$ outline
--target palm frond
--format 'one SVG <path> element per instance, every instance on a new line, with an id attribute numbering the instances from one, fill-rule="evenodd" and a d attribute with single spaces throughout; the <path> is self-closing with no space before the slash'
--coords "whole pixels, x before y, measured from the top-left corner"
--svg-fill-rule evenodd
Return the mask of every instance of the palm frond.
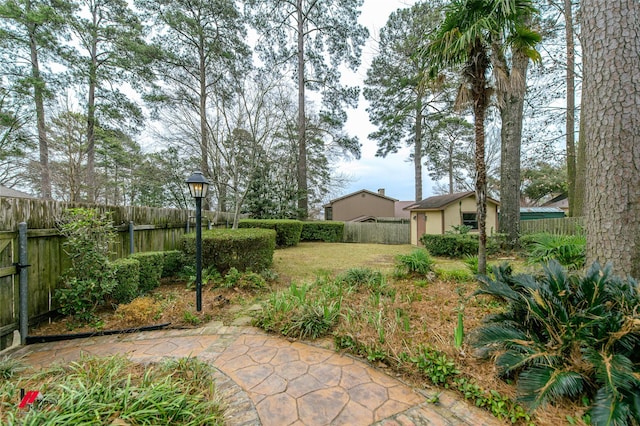
<path id="1" fill-rule="evenodd" d="M 574 371 L 568 370 L 556 369 L 550 366 L 535 366 L 522 372 L 519 378 L 517 386 L 518 390 L 518 399 L 531 409 L 534 409 L 551 401 L 564 397 L 574 398 L 578 396 L 583 392 L 585 385 L 585 378 L 580 374 Z"/>
<path id="2" fill-rule="evenodd" d="M 589 412 L 591 419 L 591 423 L 596 426 L 627 426 L 629 417 L 632 413 L 628 404 L 617 396 L 607 387 L 603 387 L 598 390 L 592 407 Z"/>

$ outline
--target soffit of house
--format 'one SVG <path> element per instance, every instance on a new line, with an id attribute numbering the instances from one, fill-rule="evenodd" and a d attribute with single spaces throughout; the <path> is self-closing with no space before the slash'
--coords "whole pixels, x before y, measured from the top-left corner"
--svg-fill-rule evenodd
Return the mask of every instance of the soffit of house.
<path id="1" fill-rule="evenodd" d="M 467 191 L 467 192 L 439 195 L 430 197 L 406 207 L 405 210 L 437 211 L 443 210 L 453 203 L 471 196 L 475 196 L 475 191 Z M 487 196 L 487 200 L 499 206 L 499 201 L 493 199 Z"/>
<path id="2" fill-rule="evenodd" d="M 343 196 L 332 200 L 328 203 L 323 206 L 326 207 L 330 207 L 335 203 L 344 199 L 359 195 L 359 194 L 364 193 L 381 198 L 387 200 L 394 202 L 394 203 L 398 201 L 398 200 L 387 196 L 379 194 L 379 193 L 363 189 Z"/>

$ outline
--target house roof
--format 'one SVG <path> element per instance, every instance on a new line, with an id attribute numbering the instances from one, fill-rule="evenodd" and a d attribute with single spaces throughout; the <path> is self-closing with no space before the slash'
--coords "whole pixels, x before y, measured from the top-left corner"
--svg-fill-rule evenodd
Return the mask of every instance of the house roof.
<path id="1" fill-rule="evenodd" d="M 552 207 L 546 206 L 548 207 L 520 207 L 520 211 L 521 213 L 525 212 L 532 213 L 564 213 L 563 210 L 557 207 Z"/>
<path id="2" fill-rule="evenodd" d="M 475 191 L 468 191 L 466 192 L 454 193 L 434 196 L 424 199 L 420 202 L 414 203 L 406 207 L 405 210 L 444 210 L 449 205 L 457 201 L 471 196 L 475 196 Z M 487 200 L 491 201 L 496 204 L 500 204 L 497 200 L 487 197 Z"/>
<path id="3" fill-rule="evenodd" d="M 27 193 L 10 188 L 0 185 L 0 196 L 8 197 L 21 198 L 34 198 L 33 196 Z"/>
<path id="4" fill-rule="evenodd" d="M 363 189 L 340 197 L 329 201 L 330 202 L 326 204 L 322 207 L 329 207 L 334 203 L 341 200 L 357 195 L 361 193 L 366 193 L 370 195 L 376 196 L 393 202 L 397 202 L 398 200 L 379 193 Z"/>
<path id="5" fill-rule="evenodd" d="M 416 203 L 413 201 L 397 201 L 395 204 L 394 209 L 394 213 L 395 217 L 400 218 L 406 218 L 408 219 L 410 217 L 410 213 L 405 208 L 412 205 Z"/>

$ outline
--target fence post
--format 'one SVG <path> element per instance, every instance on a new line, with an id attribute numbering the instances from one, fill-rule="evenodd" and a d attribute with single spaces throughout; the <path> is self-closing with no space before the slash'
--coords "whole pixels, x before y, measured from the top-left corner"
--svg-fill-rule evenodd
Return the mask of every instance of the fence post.
<path id="1" fill-rule="evenodd" d="M 27 282 L 28 275 L 27 266 L 28 268 L 27 247 L 27 226 L 26 222 L 21 222 L 19 225 L 19 255 L 18 260 L 19 282 L 19 304 L 20 308 L 19 319 L 19 324 L 21 345 L 25 345 L 28 332 L 28 280 Z"/>
<path id="2" fill-rule="evenodd" d="M 134 254 L 135 250 L 134 245 L 134 223 L 135 222 L 131 221 L 129 223 L 129 238 L 130 254 Z"/>

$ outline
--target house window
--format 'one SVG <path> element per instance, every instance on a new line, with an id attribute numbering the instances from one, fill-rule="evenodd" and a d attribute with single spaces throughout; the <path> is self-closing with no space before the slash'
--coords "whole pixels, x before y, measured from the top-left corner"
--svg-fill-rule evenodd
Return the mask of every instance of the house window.
<path id="1" fill-rule="evenodd" d="M 332 207 L 326 207 L 325 210 L 325 220 L 333 220 L 333 214 Z"/>
<path id="2" fill-rule="evenodd" d="M 478 226 L 477 213 L 462 213 L 462 225 L 470 226 L 472 230 L 478 230 Z"/>

